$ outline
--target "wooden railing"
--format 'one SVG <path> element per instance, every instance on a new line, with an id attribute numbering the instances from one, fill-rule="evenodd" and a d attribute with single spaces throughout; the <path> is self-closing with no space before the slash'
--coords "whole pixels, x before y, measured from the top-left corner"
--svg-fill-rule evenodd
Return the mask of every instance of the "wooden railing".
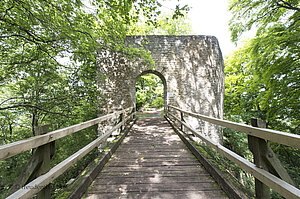
<path id="1" fill-rule="evenodd" d="M 265 140 L 267 140 L 288 146 L 300 149 L 300 136 L 298 135 L 267 129 L 254 127 L 229 121 L 206 116 L 188 111 L 183 110 L 177 107 L 171 106 L 167 106 L 165 109 L 165 115 L 168 119 L 172 119 L 168 116 L 170 116 L 181 124 L 181 131 L 183 126 L 200 139 L 230 160 L 254 176 L 256 180 L 260 182 L 265 186 L 269 187 L 283 196 L 290 199 L 300 199 L 300 190 L 293 186 L 293 182 L 285 170 L 279 164 L 273 152 L 271 151 L 271 155 L 266 159 L 276 159 L 276 161 L 272 160 L 269 162 L 274 167 L 272 173 L 268 172 L 266 168 L 264 168 L 255 160 L 257 155 L 261 155 L 253 152 L 253 148 L 260 146 L 263 144 L 267 145 Z M 256 164 L 252 163 L 218 143 L 216 143 L 207 137 L 198 132 L 183 120 L 184 114 L 221 126 L 246 133 L 253 142 L 252 138 L 256 139 L 256 146 L 251 146 L 254 157 L 254 161 Z M 256 194 L 257 198 L 266 198 L 263 192 L 267 191 L 263 188 L 259 192 L 256 188 Z M 176 113 L 174 115 L 170 110 L 174 112 L 179 111 L 181 117 L 179 118 Z M 272 150 L 268 148 L 264 148 L 267 150 Z"/>
<path id="2" fill-rule="evenodd" d="M 133 119 L 135 114 L 135 109 L 131 107 L 126 109 L 102 116 L 98 118 L 78 124 L 41 135 L 36 136 L 26 139 L 12 143 L 0 146 L 0 160 L 8 158 L 34 148 L 43 149 L 48 145 L 54 141 L 58 139 L 74 133 L 97 124 L 112 118 L 120 118 L 121 120 L 119 123 L 90 143 L 51 169 L 49 168 L 49 171 L 38 177 L 27 184 L 19 188 L 18 190 L 7 197 L 8 199 L 25 198 L 29 198 L 41 191 L 43 191 L 54 180 L 62 174 L 69 168 L 92 150 L 100 145 L 100 143 L 105 142 L 108 137 L 114 132 L 120 128 L 122 129 L 122 126 Z M 41 197 L 50 198 L 48 191 L 48 194 Z M 50 165 L 45 166 L 50 168 Z M 123 117 L 128 113 L 126 117 Z M 49 165 L 49 159 L 47 163 Z"/>

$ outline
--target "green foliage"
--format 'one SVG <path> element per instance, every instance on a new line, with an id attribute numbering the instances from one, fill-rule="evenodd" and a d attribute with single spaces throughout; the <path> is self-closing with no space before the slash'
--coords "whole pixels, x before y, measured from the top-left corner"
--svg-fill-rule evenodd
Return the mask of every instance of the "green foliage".
<path id="1" fill-rule="evenodd" d="M 284 8 L 273 2 L 274 12 L 276 11 L 277 21 L 269 20 L 262 20 L 261 22 L 253 12 L 258 12 L 257 8 L 252 7 L 248 5 L 249 16 L 245 16 L 247 22 L 251 17 L 257 19 L 256 23 L 268 26 L 262 30 L 258 29 L 258 35 L 239 50 L 234 53 L 226 62 L 225 72 L 227 76 L 226 81 L 226 93 L 227 97 L 226 106 L 231 114 L 239 114 L 246 111 L 249 116 L 262 118 L 266 120 L 270 128 L 280 130 L 285 130 L 295 134 L 299 128 L 299 123 L 300 115 L 299 111 L 300 89 L 299 81 L 300 73 L 299 69 L 300 61 L 299 47 L 300 41 L 300 20 L 299 22 L 300 11 Z M 239 23 L 236 19 L 237 15 L 246 8 L 233 4 L 235 9 L 240 9 L 239 11 L 235 10 L 235 16 L 231 22 Z M 271 13 L 264 13 L 269 16 Z M 237 29 L 233 24 L 232 28 Z M 288 2 L 293 6 L 293 2 Z M 263 1 L 269 3 L 272 1 Z M 266 4 L 261 2 L 262 6 Z"/>
<path id="2" fill-rule="evenodd" d="M 300 122 L 300 114 L 299 110 L 300 98 L 300 72 L 299 68 L 300 64 L 300 16 L 299 1 L 291 0 L 287 0 L 283 1 L 279 0 L 255 1 L 245 0 L 239 1 L 233 0 L 230 5 L 230 9 L 233 14 L 230 24 L 233 40 L 237 41 L 242 33 L 256 26 L 257 29 L 256 36 L 243 44 L 245 45 L 235 52 L 226 60 L 225 67 L 225 117 L 230 120 L 241 122 L 249 124 L 251 118 L 261 118 L 267 122 L 267 127 L 276 130 L 299 134 Z M 299 173 L 300 163 L 299 150 L 273 143 L 271 143 L 271 146 L 285 167 L 299 186 L 300 178 L 294 173 Z M 247 146 L 244 142 L 245 138 L 233 132 L 224 131 L 225 142 L 228 147 L 234 149 L 243 155 L 247 154 Z M 272 197 L 277 198 L 273 192 Z"/>
<path id="3" fill-rule="evenodd" d="M 127 34 L 134 35 L 149 35 L 153 34 L 160 35 L 184 35 L 191 34 L 191 25 L 187 21 L 187 13 L 181 11 L 187 11 L 190 9 L 186 6 L 181 7 L 177 6 L 175 11 L 169 14 L 165 14 L 157 18 L 156 24 L 149 24 L 146 20 L 142 20 L 130 27 Z M 137 110 L 143 107 L 156 107 L 160 108 L 164 106 L 164 99 L 163 95 L 164 91 L 163 84 L 159 78 L 152 74 L 148 74 L 140 77 L 137 82 L 136 87 L 136 102 Z"/>
<path id="4" fill-rule="evenodd" d="M 248 31 L 253 27 L 257 28 L 257 36 L 259 36 L 267 31 L 271 27 L 278 24 L 284 24 L 290 27 L 297 25 L 299 18 L 300 4 L 298 0 L 258 0 L 254 1 L 250 0 L 230 0 L 229 10 L 232 12 L 233 16 L 230 22 L 230 28 L 232 35 L 232 40 L 237 42 L 242 33 Z"/>
<path id="5" fill-rule="evenodd" d="M 136 102 L 137 110 L 138 110 L 143 107 L 155 107 L 160 108 L 164 106 L 164 87 L 161 79 L 157 76 L 153 74 L 147 74 L 142 76 L 138 79 L 138 80 L 136 84 Z"/>
<path id="6" fill-rule="evenodd" d="M 148 24 L 142 21 L 140 21 L 130 28 L 129 33 L 129 34 L 134 35 L 188 35 L 192 33 L 191 26 L 188 22 L 187 13 L 185 13 L 177 17 L 173 17 L 175 13 L 171 13 L 169 14 L 165 14 L 160 16 L 157 20 L 156 26 L 154 25 Z"/>
<path id="7" fill-rule="evenodd" d="M 53 0 L 49 1 L 31 0 L 5 0 L 0 2 L 0 139 L 0 144 L 6 144 L 35 135 L 35 127 L 44 124 L 50 124 L 50 131 L 82 122 L 94 118 L 98 115 L 97 110 L 98 100 L 103 98 L 102 94 L 97 90 L 97 80 L 100 76 L 97 71 L 97 53 L 106 50 L 122 51 L 131 58 L 143 58 L 150 64 L 154 64 L 148 52 L 141 49 L 125 48 L 123 41 L 130 27 L 136 23 L 142 15 L 147 23 L 156 26 L 160 4 L 155 0 L 127 0 L 123 1 L 109 0 L 72 1 L 68 0 Z M 87 129 L 77 134 L 58 140 L 56 144 L 57 151 L 52 162 L 52 166 L 57 164 L 76 151 L 97 137 L 97 129 Z M 0 194 L 5 194 L 16 178 L 30 157 L 30 153 L 25 153 L 0 162 Z M 56 194 L 70 177 L 74 177 L 88 162 L 93 156 L 94 152 L 78 163 L 54 183 L 53 187 Z M 177 7 L 175 16 L 180 15 L 185 8 Z"/>

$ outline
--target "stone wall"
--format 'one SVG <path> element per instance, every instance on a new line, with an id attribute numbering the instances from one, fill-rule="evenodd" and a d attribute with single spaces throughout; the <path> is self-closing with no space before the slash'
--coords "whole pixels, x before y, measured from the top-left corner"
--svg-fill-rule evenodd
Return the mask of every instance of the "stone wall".
<path id="1" fill-rule="evenodd" d="M 138 78 L 142 75 L 150 72 L 159 76 L 163 81 L 165 88 L 165 102 L 183 109 L 219 118 L 223 118 L 224 84 L 224 68 L 222 56 L 217 39 L 212 36 L 173 36 L 155 35 L 151 36 L 135 36 L 127 37 L 125 42 L 128 47 L 130 45 L 138 47 L 143 46 L 143 48 L 150 51 L 155 64 L 154 68 L 150 66 L 142 60 L 127 60 L 121 54 L 108 51 L 99 51 L 98 66 L 101 76 L 99 79 L 99 88 L 106 97 L 100 104 L 101 110 L 105 113 L 135 105 L 135 85 Z M 212 139 L 221 143 L 222 132 L 218 127 L 189 117 L 186 119 L 192 126 Z"/>

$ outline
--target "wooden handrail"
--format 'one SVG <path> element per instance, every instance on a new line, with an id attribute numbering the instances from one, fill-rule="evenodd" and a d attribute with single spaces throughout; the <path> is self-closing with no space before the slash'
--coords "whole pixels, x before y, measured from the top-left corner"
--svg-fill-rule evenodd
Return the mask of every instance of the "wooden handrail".
<path id="1" fill-rule="evenodd" d="M 243 132 L 252 136 L 258 137 L 264 139 L 281 144 L 288 146 L 289 146 L 300 149 L 300 135 L 299 135 L 277 131 L 269 129 L 258 128 L 238 123 L 220 119 L 207 116 L 187 111 L 181 109 L 173 106 L 167 106 L 169 107 L 184 113 L 193 117 L 195 117 L 208 122 L 225 127 L 242 132 Z"/>
<path id="2" fill-rule="evenodd" d="M 132 109 L 134 107 L 131 107 L 126 109 L 119 111 L 106 115 L 78 124 L 68 127 L 50 132 L 46 134 L 36 136 L 26 139 L 15 142 L 0 146 L 0 160 L 2 160 L 13 156 L 19 154 L 23 152 L 51 142 L 53 141 L 74 133 L 94 125 L 118 115 L 123 112 L 126 112 Z"/>
<path id="3" fill-rule="evenodd" d="M 135 113 L 132 113 L 124 120 L 102 135 L 93 141 L 89 144 L 78 151 L 54 167 L 48 172 L 45 174 L 40 176 L 26 185 L 25 184 L 25 188 L 22 188 L 17 191 L 11 195 L 6 198 L 8 199 L 25 198 L 29 198 L 40 191 L 39 187 L 40 188 L 47 186 L 49 184 L 58 177 L 70 167 L 80 159 L 83 157 L 96 147 L 108 137 L 116 130 L 126 123 Z M 32 187 L 34 188 L 30 188 L 26 189 L 26 187 Z"/>
<path id="4" fill-rule="evenodd" d="M 193 134 L 201 139 L 217 151 L 222 154 L 233 162 L 237 164 L 242 168 L 253 175 L 256 178 L 286 198 L 296 199 L 300 199 L 300 190 L 281 179 L 262 169 L 257 167 L 256 165 L 252 163 L 235 153 L 218 143 L 216 143 L 209 138 L 206 137 L 194 129 L 185 122 L 178 117 L 171 113 L 170 113 L 167 108 L 166 112 L 166 116 L 170 115 L 171 116 L 182 125 L 189 129 Z M 205 118 L 205 121 L 207 121 L 216 124 L 221 125 L 221 123 L 224 123 L 228 126 L 222 125 L 226 127 L 238 124 L 237 126 L 241 125 L 237 123 L 232 123 L 229 125 L 227 125 L 229 121 L 222 120 L 193 113 L 171 106 L 167 107 L 173 108 L 181 112 L 183 112 L 191 116 L 194 116 L 201 119 Z M 242 129 L 250 127 L 246 125 L 242 125 Z M 251 135 L 255 136 L 255 132 L 254 134 L 251 126 Z M 254 130 L 257 134 L 257 128 L 254 128 Z M 277 131 L 275 131 L 275 135 L 277 135 Z M 241 131 L 240 128 L 237 129 Z M 282 136 L 282 134 L 279 135 Z M 248 131 L 249 133 L 249 128 Z M 289 135 L 291 134 L 286 134 Z"/>

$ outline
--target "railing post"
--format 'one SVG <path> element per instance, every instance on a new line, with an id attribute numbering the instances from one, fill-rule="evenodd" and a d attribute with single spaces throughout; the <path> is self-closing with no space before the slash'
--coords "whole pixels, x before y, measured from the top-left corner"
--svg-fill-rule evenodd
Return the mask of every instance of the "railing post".
<path id="1" fill-rule="evenodd" d="M 50 163 L 51 147 L 51 143 L 48 143 L 37 148 L 35 152 L 36 156 L 42 161 L 40 168 L 37 171 L 36 175 L 37 177 L 42 175 L 46 173 L 50 170 Z M 37 188 L 42 190 L 37 194 L 37 198 L 40 199 L 50 199 L 51 194 L 50 191 L 50 184 L 45 187 L 37 187 Z M 44 125 L 36 128 L 37 135 L 40 135 L 48 133 L 49 125 Z"/>
<path id="2" fill-rule="evenodd" d="M 169 114 L 170 110 L 170 108 L 167 104 L 167 114 Z"/>
<path id="3" fill-rule="evenodd" d="M 184 116 L 182 111 L 180 111 L 181 119 L 182 122 L 184 122 Z M 184 126 L 185 125 L 181 124 L 181 129 L 182 133 L 184 130 Z"/>
<path id="4" fill-rule="evenodd" d="M 129 115 L 133 113 L 136 113 L 136 106 L 134 106 L 131 111 L 128 112 L 128 116 Z M 136 114 L 133 114 L 130 118 L 130 120 L 134 120 L 136 116 Z"/>
<path id="5" fill-rule="evenodd" d="M 123 112 L 120 114 L 120 118 L 119 123 L 121 123 L 123 121 L 124 117 L 124 113 Z M 123 125 L 121 125 L 120 128 L 120 134 L 123 130 Z"/>
<path id="6" fill-rule="evenodd" d="M 55 147 L 55 143 L 54 141 L 47 144 L 37 147 L 34 151 L 31 158 L 30 159 L 14 184 L 9 191 L 8 195 L 10 195 L 25 185 L 41 175 L 45 174 L 46 173 L 50 170 L 50 160 L 51 158 L 54 154 Z M 39 199 L 44 198 L 50 198 L 50 185 L 49 185 L 45 187 L 33 187 L 36 189 L 40 189 L 41 191 L 37 194 L 37 198 Z M 45 125 L 43 126 L 35 127 L 36 129 L 36 135 L 40 135 L 48 133 L 49 125 Z M 31 188 L 29 187 L 24 187 L 27 188 Z"/>
<path id="7" fill-rule="evenodd" d="M 248 146 L 250 150 L 253 154 L 254 164 L 258 167 L 265 170 L 269 170 L 263 159 L 263 154 L 264 150 L 267 148 L 267 142 L 263 139 L 248 135 Z M 270 198 L 270 191 L 269 187 L 262 183 L 262 182 L 255 178 L 255 188 L 256 198 L 259 199 L 266 199 Z M 266 128 L 266 122 L 262 120 L 258 119 L 253 119 L 252 117 L 251 122 L 252 127 Z"/>

